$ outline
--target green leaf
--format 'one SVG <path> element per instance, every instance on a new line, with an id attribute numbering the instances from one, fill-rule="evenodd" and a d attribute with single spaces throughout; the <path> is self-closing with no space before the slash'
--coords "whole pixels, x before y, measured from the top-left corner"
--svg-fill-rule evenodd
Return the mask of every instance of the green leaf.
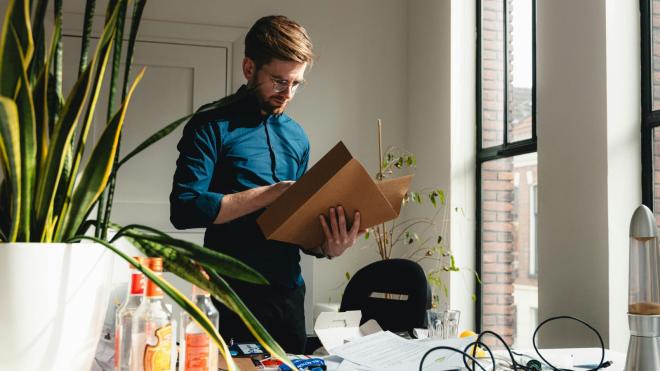
<path id="1" fill-rule="evenodd" d="M 148 256 L 162 256 L 165 269 L 212 294 L 218 300 L 238 315 L 259 342 L 272 354 L 284 361 L 290 363 L 284 352 L 253 315 L 222 277 L 221 277 L 213 270 L 207 269 L 210 279 L 206 279 L 201 273 L 197 264 L 186 257 L 173 253 L 172 249 L 168 249 L 162 245 L 147 240 L 131 238 L 127 239 Z"/>
<path id="2" fill-rule="evenodd" d="M 21 160 L 19 119 L 18 110 L 15 102 L 7 97 L 0 96 L 0 154 L 4 168 L 8 172 L 7 177 L 11 183 L 10 191 L 11 197 L 11 210 L 10 215 L 11 225 L 7 240 L 11 242 L 15 241 L 17 237 L 20 223 L 21 187 Z"/>
<path id="3" fill-rule="evenodd" d="M 88 55 L 91 35 L 93 24 L 93 18 L 95 9 L 96 1 L 94 0 L 87 0 L 85 6 L 83 26 L 83 31 L 81 45 L 81 54 L 79 64 L 79 71 L 78 75 L 80 76 L 87 66 L 88 64 Z"/>
<path id="4" fill-rule="evenodd" d="M 217 330 L 207 317 L 200 311 L 198 307 L 181 293 L 173 286 L 152 271 L 118 249 L 109 243 L 98 238 L 87 236 L 76 236 L 66 242 L 75 242 L 83 240 L 90 240 L 98 243 L 106 247 L 135 267 L 160 288 L 176 303 L 193 318 L 193 320 L 201 326 L 219 348 L 224 357 L 228 362 L 230 371 L 237 368 L 229 354 L 229 349 Z"/>
<path id="5" fill-rule="evenodd" d="M 55 51 L 52 64 L 53 66 L 53 77 L 51 80 L 53 84 L 54 94 L 57 98 L 62 97 L 62 75 L 63 53 L 63 48 L 61 35 L 53 41 L 55 41 L 54 47 Z M 62 0 L 54 0 L 54 11 L 55 27 L 62 28 Z M 59 117 L 59 110 L 53 111 L 55 122 Z"/>
<path id="6" fill-rule="evenodd" d="M 345 277 L 347 281 L 350 281 L 351 277 L 350 273 L 348 271 L 346 272 L 345 273 Z"/>
<path id="7" fill-rule="evenodd" d="M 71 197 L 69 197 L 72 193 L 76 176 L 82 159 L 87 140 L 88 133 L 93 121 L 108 61 L 113 41 L 100 44 L 95 54 L 91 68 L 95 69 L 91 91 L 92 92 L 83 121 L 83 125 L 78 134 L 78 141 L 75 148 L 75 153 L 71 157 L 71 163 L 70 172 L 64 179 L 62 192 L 66 196 L 62 201 L 62 206 L 59 212 L 62 215 L 66 215 L 71 207 Z M 55 233 L 55 240 L 59 240 L 63 229 L 60 223 Z M 113 23 L 109 22 L 106 26 L 105 32 L 110 31 L 106 28 L 112 27 Z M 118 150 L 115 145 L 115 155 Z M 100 64 L 97 58 L 100 58 Z M 70 232 L 75 233 L 75 231 Z"/>
<path id="8" fill-rule="evenodd" d="M 226 305 L 238 315 L 252 334 L 264 347 L 270 354 L 281 360 L 290 367 L 295 370 L 296 369 L 290 361 L 284 351 L 253 315 L 234 291 L 230 287 L 224 279 L 213 270 L 208 271 L 212 282 L 219 286 L 223 290 L 216 293 L 216 298 Z"/>
<path id="9" fill-rule="evenodd" d="M 44 169 L 40 169 L 40 178 L 38 183 L 35 210 L 40 229 L 43 228 L 42 241 L 48 241 L 52 239 L 45 227 L 54 224 L 53 219 L 56 215 L 54 205 L 55 196 L 63 173 L 65 162 L 67 158 L 66 154 L 71 151 L 71 140 L 75 131 L 79 117 L 84 107 L 84 103 L 92 85 L 91 73 L 95 70 L 99 55 L 102 51 L 112 40 L 113 27 L 109 26 L 103 32 L 91 64 L 82 74 L 72 89 L 53 129 L 52 139 L 50 143 Z M 111 18 L 112 23 L 116 17 L 116 11 Z"/>
<path id="10" fill-rule="evenodd" d="M 36 179 L 36 141 L 35 112 L 33 99 L 29 81 L 26 69 L 23 69 L 19 86 L 19 90 L 16 102 L 19 115 L 21 157 L 21 209 L 20 224 L 18 234 L 18 238 L 22 241 L 30 241 L 30 237 L 33 189 Z"/>
<path id="11" fill-rule="evenodd" d="M 241 261 L 227 255 L 193 243 L 188 241 L 172 238 L 166 234 L 149 227 L 137 225 L 129 225 L 119 230 L 115 235 L 110 242 L 125 236 L 134 239 L 149 241 L 172 250 L 171 254 L 177 254 L 196 261 L 203 266 L 212 269 L 222 272 L 222 275 L 246 282 L 257 284 L 268 284 L 268 281 L 259 273 Z M 156 235 L 142 233 L 145 231 L 157 234 Z"/>
<path id="12" fill-rule="evenodd" d="M 31 27 L 29 21 L 29 0 L 10 0 L 5 14 L 5 18 L 0 36 L 0 95 L 12 98 L 16 95 L 23 71 L 28 69 L 34 48 L 32 37 Z"/>
<path id="13" fill-rule="evenodd" d="M 71 204 L 76 206 L 70 208 L 68 213 L 64 217 L 65 219 L 62 227 L 64 239 L 71 236 L 75 233 L 84 220 L 90 209 L 101 193 L 105 189 L 110 173 L 120 132 L 124 121 L 127 108 L 134 90 L 142 78 L 144 71 L 143 69 L 135 79 L 127 96 L 120 109 L 106 127 L 95 147 L 83 172 L 79 183 L 75 189 L 72 197 Z"/>

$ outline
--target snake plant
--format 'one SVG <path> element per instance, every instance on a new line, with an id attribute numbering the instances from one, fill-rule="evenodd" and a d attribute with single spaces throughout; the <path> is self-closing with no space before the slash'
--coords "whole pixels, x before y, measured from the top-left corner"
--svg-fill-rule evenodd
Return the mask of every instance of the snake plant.
<path id="1" fill-rule="evenodd" d="M 284 351 L 265 330 L 226 282 L 223 276 L 259 284 L 267 284 L 263 276 L 238 260 L 190 242 L 175 239 L 149 227 L 136 225 L 121 227 L 113 225 L 109 220 L 117 172 L 123 163 L 171 132 L 190 117 L 182 117 L 151 136 L 120 161 L 118 154 L 121 136 L 128 104 L 145 71 L 140 71 L 132 82 L 128 77 L 141 17 L 146 0 L 135 0 L 127 46 L 120 104 L 113 104 L 120 78 L 119 71 L 124 26 L 129 0 L 110 0 L 107 7 L 104 27 L 94 52 L 89 51 L 95 0 L 86 1 L 79 68 L 73 87 L 65 97 L 62 91 L 62 0 L 54 0 L 54 29 L 47 37 L 44 26 L 49 0 L 9 0 L 0 32 L 0 168 L 0 242 L 70 242 L 92 240 L 108 248 L 139 269 L 194 318 L 216 343 L 231 369 L 236 368 L 220 335 L 210 322 L 190 301 L 167 282 L 112 245 L 119 238 L 125 238 L 148 256 L 161 256 L 167 270 L 208 291 L 231 310 L 235 311 L 265 348 L 293 368 Z M 92 145 L 87 142 L 109 61 L 111 61 L 107 118 L 103 132 L 97 142 Z M 88 219 L 94 206 L 99 210 L 98 221 Z M 93 147 L 85 165 L 82 160 L 84 151 Z M 112 239 L 107 239 L 107 228 L 117 229 Z M 86 231 L 93 225 L 97 231 L 93 237 Z M 227 102 L 220 100 L 212 109 Z"/>

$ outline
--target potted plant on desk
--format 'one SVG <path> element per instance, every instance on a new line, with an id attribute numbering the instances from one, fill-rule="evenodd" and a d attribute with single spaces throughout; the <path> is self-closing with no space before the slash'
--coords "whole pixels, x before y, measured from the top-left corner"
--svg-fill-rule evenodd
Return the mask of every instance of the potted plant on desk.
<path id="1" fill-rule="evenodd" d="M 432 304 L 435 308 L 440 305 L 440 292 L 449 297 L 448 287 L 443 279 L 444 274 L 460 271 L 451 250 L 446 244 L 444 238 L 447 234 L 450 221 L 450 209 L 447 204 L 444 191 L 437 187 L 413 191 L 409 191 L 404 198 L 402 208 L 411 204 L 423 205 L 429 203 L 433 208 L 432 214 L 411 217 L 407 218 L 399 217 L 390 222 L 381 224 L 369 229 L 365 235 L 365 239 L 374 238 L 379 256 L 383 260 L 392 258 L 396 247 L 401 246 L 397 256 L 418 262 L 432 262 L 430 267 L 426 267 L 427 279 L 432 289 Z M 415 153 L 390 146 L 386 151 L 384 155 L 380 155 L 380 169 L 376 176 L 377 179 L 385 179 L 397 173 L 415 168 L 417 164 Z M 381 152 L 380 137 L 381 124 L 379 120 L 379 152 Z M 457 214 L 463 214 L 462 209 L 456 208 L 452 211 Z M 480 283 L 479 275 L 472 270 L 478 283 Z M 473 292 L 471 300 L 476 301 L 476 296 Z"/>
<path id="2" fill-rule="evenodd" d="M 113 252 L 136 267 L 159 286 L 200 324 L 230 361 L 230 369 L 235 368 L 222 339 L 205 316 L 176 289 L 111 244 L 123 236 L 147 255 L 163 257 L 165 269 L 208 291 L 239 315 L 257 338 L 274 356 L 286 359 L 284 352 L 263 328 L 227 284 L 221 275 L 256 283 L 267 283 L 263 277 L 240 261 L 186 241 L 174 239 L 163 233 L 144 226 L 116 226 L 109 222 L 115 180 L 121 164 L 172 131 L 190 117 L 180 118 L 151 137 L 120 161 L 118 148 L 127 107 L 144 71 L 129 85 L 129 75 L 133 49 L 145 0 L 135 1 L 126 57 L 121 103 L 117 108 L 112 104 L 118 79 L 124 27 L 128 0 L 109 1 L 103 30 L 94 53 L 88 55 L 95 1 L 87 0 L 85 11 L 79 74 L 70 92 L 64 97 L 62 93 L 62 1 L 54 1 L 55 18 L 49 48 L 46 52 L 45 12 L 48 7 L 48 0 L 30 2 L 26 0 L 9 0 L 0 34 L 0 214 L 0 298 L 0 369 L 25 370 L 34 369 L 89 370 L 99 336 L 108 292 L 103 289 L 109 282 Z M 107 124 L 85 163 L 82 159 L 84 150 L 90 147 L 86 141 L 111 55 L 113 62 Z M 88 216 L 94 207 L 101 211 L 98 221 L 89 220 Z M 99 199 L 109 184 L 108 199 Z M 107 236 L 108 229 L 117 229 L 111 240 Z M 200 265 L 210 274 L 208 279 L 200 271 Z M 89 235 L 88 228 L 95 226 L 95 236 Z M 225 103 L 221 101 L 211 108 Z"/>

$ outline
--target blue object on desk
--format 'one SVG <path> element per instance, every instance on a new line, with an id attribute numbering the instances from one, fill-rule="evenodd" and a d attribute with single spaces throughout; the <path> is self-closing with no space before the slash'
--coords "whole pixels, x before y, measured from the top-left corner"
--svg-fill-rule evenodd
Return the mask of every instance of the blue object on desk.
<path id="1" fill-rule="evenodd" d="M 305 369 L 310 371 L 325 370 L 325 363 L 323 359 L 319 358 L 308 358 L 306 359 L 295 359 L 291 360 L 296 367 L 300 369 Z M 291 368 L 284 364 L 283 364 L 278 367 L 280 371 L 291 371 Z"/>

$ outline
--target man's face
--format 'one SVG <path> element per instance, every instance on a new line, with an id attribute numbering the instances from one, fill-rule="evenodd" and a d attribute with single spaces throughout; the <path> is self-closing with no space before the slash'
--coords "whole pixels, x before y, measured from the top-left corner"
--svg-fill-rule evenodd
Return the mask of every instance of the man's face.
<path id="1" fill-rule="evenodd" d="M 246 57 L 243 63 L 243 68 L 245 76 L 248 81 L 248 86 L 256 88 L 256 95 L 263 112 L 267 114 L 279 114 L 283 112 L 290 100 L 292 100 L 297 88 L 303 83 L 305 69 L 307 64 L 297 62 L 274 59 L 269 63 L 256 70 L 254 62 Z"/>

